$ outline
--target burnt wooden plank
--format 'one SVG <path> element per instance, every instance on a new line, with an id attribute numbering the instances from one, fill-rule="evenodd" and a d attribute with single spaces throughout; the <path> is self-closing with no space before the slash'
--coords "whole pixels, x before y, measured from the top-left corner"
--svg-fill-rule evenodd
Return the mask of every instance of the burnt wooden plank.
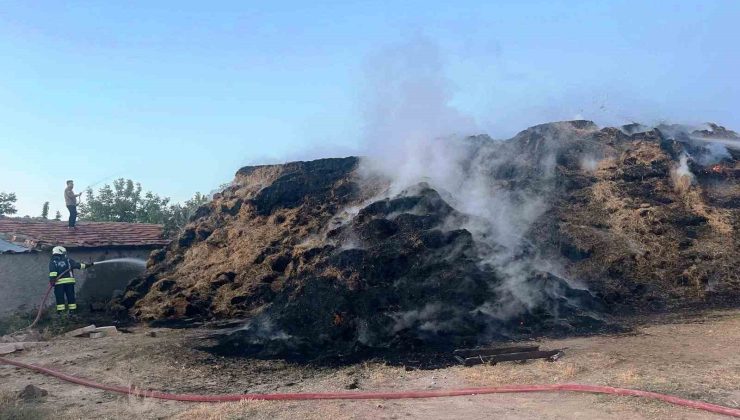
<path id="1" fill-rule="evenodd" d="M 458 349 L 453 351 L 453 355 L 459 356 L 465 358 L 477 356 L 486 356 L 510 353 L 517 353 L 535 351 L 539 350 L 539 345 L 527 345 L 525 346 L 492 347 L 485 348 L 465 349 Z"/>
<path id="2" fill-rule="evenodd" d="M 492 363 L 494 364 L 500 362 L 547 358 L 559 357 L 561 350 L 552 350 L 548 351 L 534 351 L 515 353 L 502 354 L 496 355 L 472 357 L 464 359 L 465 366 L 472 366 L 484 363 Z"/>

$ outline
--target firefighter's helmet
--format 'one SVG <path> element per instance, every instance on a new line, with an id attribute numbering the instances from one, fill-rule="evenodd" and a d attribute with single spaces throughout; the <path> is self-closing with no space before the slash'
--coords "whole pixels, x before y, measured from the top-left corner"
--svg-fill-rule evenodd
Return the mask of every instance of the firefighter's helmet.
<path id="1" fill-rule="evenodd" d="M 53 248 L 52 253 L 54 255 L 65 255 L 67 252 L 65 248 L 61 246 L 57 246 Z"/>

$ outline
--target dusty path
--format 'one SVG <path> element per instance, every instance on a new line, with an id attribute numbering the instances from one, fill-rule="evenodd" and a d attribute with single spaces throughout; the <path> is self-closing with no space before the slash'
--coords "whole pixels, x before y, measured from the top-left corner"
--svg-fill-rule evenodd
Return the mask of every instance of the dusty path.
<path id="1" fill-rule="evenodd" d="M 623 386 L 667 393 L 740 408 L 740 310 L 709 313 L 685 319 L 655 319 L 630 334 L 541 341 L 547 348 L 568 347 L 567 355 L 558 362 L 505 363 L 495 366 L 457 367 L 435 370 L 407 370 L 372 362 L 340 368 L 305 367 L 277 362 L 225 359 L 192 349 L 190 345 L 203 333 L 198 330 L 158 330 L 156 337 L 145 336 L 145 327 L 133 329 L 132 333 L 103 339 L 57 339 L 46 345 L 12 356 L 18 360 L 45 365 L 100 381 L 122 385 L 134 384 L 160 390 L 209 394 L 251 392 L 300 392 L 356 389 L 365 390 L 427 389 L 512 384 L 570 382 Z M 235 404 L 203 405 L 127 398 L 60 382 L 55 379 L 7 366 L 0 367 L 0 417 L 14 410 L 57 419 L 90 418 L 109 419 L 152 418 L 335 418 L 530 418 L 722 418 L 710 414 L 632 398 L 567 394 L 496 395 L 423 400 L 381 401 L 245 402 Z M 13 405 L 9 398 L 30 383 L 48 390 L 50 395 L 38 403 Z"/>

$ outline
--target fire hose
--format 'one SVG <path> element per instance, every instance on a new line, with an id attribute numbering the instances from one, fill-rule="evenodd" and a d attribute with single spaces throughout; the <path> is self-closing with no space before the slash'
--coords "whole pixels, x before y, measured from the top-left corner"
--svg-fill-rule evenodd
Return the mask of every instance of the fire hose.
<path id="1" fill-rule="evenodd" d="M 149 390 L 145 390 L 131 386 L 127 387 L 102 384 L 48 368 L 0 357 L 0 362 L 55 377 L 68 382 L 92 388 L 139 397 L 192 402 L 231 402 L 245 400 L 352 400 L 375 399 L 383 400 L 449 397 L 504 393 L 561 392 L 575 392 L 632 396 L 658 400 L 676 405 L 740 418 L 740 409 L 680 398 L 675 396 L 646 391 L 605 386 L 577 384 L 509 385 L 505 386 L 421 391 L 340 392 L 310 393 L 237 394 L 215 395 L 175 394 Z"/>
<path id="2" fill-rule="evenodd" d="M 21 330 L 31 329 L 32 328 L 37 324 L 41 317 L 47 300 L 49 295 L 54 286 L 55 285 L 50 283 L 45 293 L 39 306 L 39 308 L 36 316 L 33 322 L 27 327 Z"/>

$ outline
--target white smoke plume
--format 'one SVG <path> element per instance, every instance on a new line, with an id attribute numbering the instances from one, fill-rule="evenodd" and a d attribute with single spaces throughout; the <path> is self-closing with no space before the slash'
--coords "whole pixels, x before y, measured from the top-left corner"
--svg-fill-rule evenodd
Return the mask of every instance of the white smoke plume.
<path id="1" fill-rule="evenodd" d="M 730 150 L 740 150 L 740 140 L 733 131 L 727 130 L 723 127 L 711 123 L 700 126 L 693 126 L 678 124 L 662 124 L 657 127 L 661 132 L 666 137 L 677 141 L 683 143 L 691 158 L 695 162 L 703 166 L 712 165 L 726 159 L 731 159 L 732 157 Z"/>
<path id="2" fill-rule="evenodd" d="M 370 58 L 366 63 L 365 80 L 361 101 L 364 120 L 364 169 L 384 174 L 394 181 L 394 190 L 398 192 L 409 184 L 427 178 L 437 181 L 445 181 L 450 174 L 458 170 L 461 150 L 454 142 L 464 136 L 474 134 L 477 129 L 473 119 L 462 114 L 451 104 L 453 90 L 450 82 L 444 75 L 444 64 L 438 47 L 430 41 L 421 38 L 404 45 L 386 48 Z"/>
<path id="3" fill-rule="evenodd" d="M 721 139 L 713 138 L 709 139 L 695 136 L 691 136 L 690 139 L 703 145 L 703 152 L 697 159 L 698 163 L 705 166 L 714 164 L 724 159 L 731 158 L 728 148 L 740 150 L 740 140 L 730 139 Z"/>
<path id="4" fill-rule="evenodd" d="M 685 152 L 680 156 L 679 164 L 672 170 L 671 175 L 675 190 L 679 192 L 684 192 L 688 190 L 693 182 L 694 176 L 689 167 L 688 162 L 689 157 Z"/>
<path id="5" fill-rule="evenodd" d="M 679 177 L 684 176 L 694 177 L 693 176 L 693 174 L 692 174 L 688 165 L 688 155 L 684 154 L 683 154 L 680 158 L 678 167 L 676 169 L 676 173 Z"/>
<path id="6" fill-rule="evenodd" d="M 498 167 L 512 163 L 511 156 L 500 147 L 501 143 L 485 136 L 472 139 L 464 138 L 476 133 L 476 123 L 453 106 L 453 87 L 444 74 L 444 65 L 439 49 L 428 40 L 420 39 L 402 46 L 386 49 L 368 61 L 366 93 L 362 100 L 366 122 L 364 137 L 366 157 L 362 160 L 361 173 L 367 176 L 380 175 L 390 180 L 390 188 L 379 199 L 393 196 L 418 182 L 425 182 L 438 191 L 451 206 L 468 217 L 461 226 L 458 221 L 451 221 L 450 229 L 464 228 L 471 232 L 478 243 L 482 244 L 481 253 L 485 264 L 496 268 L 503 281 L 498 287 L 499 296 L 506 296 L 507 302 L 492 302 L 481 310 L 503 320 L 535 307 L 544 296 L 540 291 L 532 291 L 528 281 L 534 269 L 556 269 L 555 264 L 538 260 L 533 257 L 522 257 L 526 234 L 531 226 L 548 208 L 546 198 L 541 194 L 507 188 L 492 175 Z M 544 179 L 554 174 L 556 150 L 550 150 L 538 159 L 540 173 Z M 422 312 L 396 316 L 397 321 L 419 318 Z"/>
<path id="7" fill-rule="evenodd" d="M 599 159 L 592 156 L 585 156 L 581 158 L 580 165 L 582 171 L 589 172 L 595 172 L 598 167 L 599 163 Z"/>

